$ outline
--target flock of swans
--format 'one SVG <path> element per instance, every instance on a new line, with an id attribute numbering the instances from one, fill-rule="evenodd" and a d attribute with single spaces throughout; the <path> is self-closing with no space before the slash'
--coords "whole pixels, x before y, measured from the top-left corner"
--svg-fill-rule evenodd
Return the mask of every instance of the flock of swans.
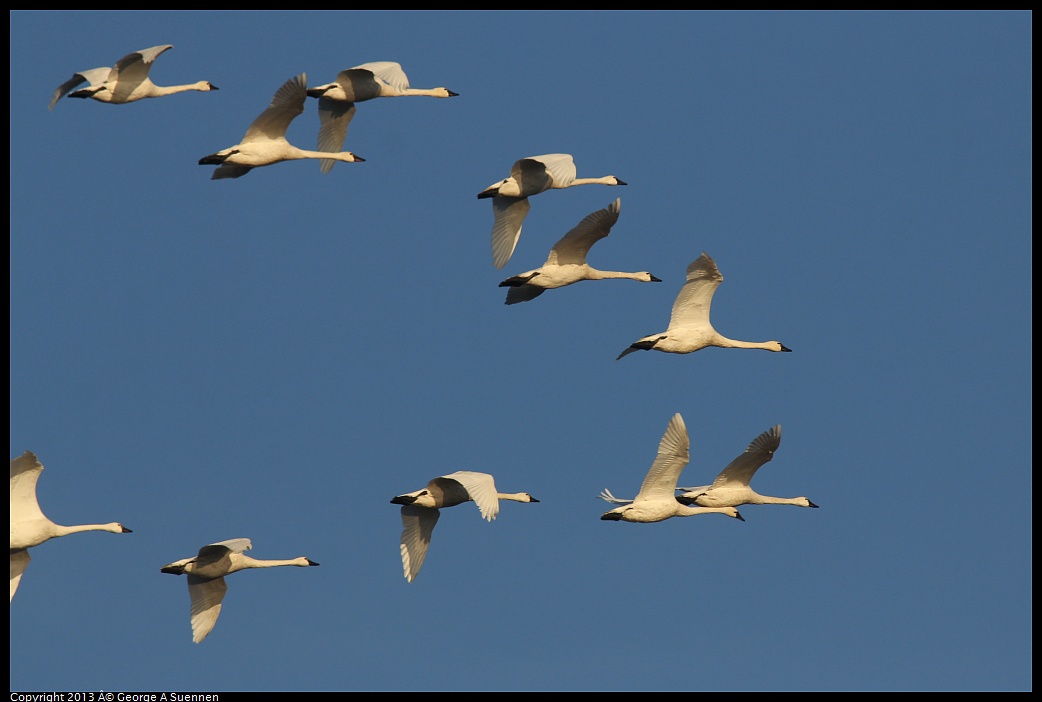
<path id="1" fill-rule="evenodd" d="M 337 162 L 364 162 L 353 152 L 341 150 L 358 102 L 384 97 L 421 96 L 444 98 L 459 96 L 447 88 L 413 89 L 398 62 L 370 62 L 340 72 L 332 83 L 309 88 L 304 72 L 286 81 L 275 93 L 269 106 L 251 123 L 240 143 L 200 158 L 200 165 L 216 165 L 212 179 L 238 178 L 255 168 L 298 159 L 318 159 L 321 173 L 328 173 Z M 652 523 L 675 517 L 717 513 L 745 522 L 737 506 L 775 504 L 818 507 L 806 497 L 782 498 L 758 494 L 749 485 L 757 470 L 772 459 L 780 443 L 781 427 L 776 425 L 753 440 L 746 450 L 721 471 L 710 486 L 678 487 L 679 476 L 689 461 L 690 440 L 683 418 L 678 412 L 670 419 L 654 460 L 635 498 L 625 501 L 604 488 L 599 497 L 615 506 L 601 515 L 601 520 Z M 527 492 L 500 493 L 491 474 L 473 471 L 459 471 L 431 479 L 424 488 L 392 497 L 391 503 L 401 505 L 400 555 L 405 579 L 411 583 L 421 571 L 441 509 L 472 501 L 487 522 L 498 516 L 500 500 L 530 503 L 540 502 Z M 614 175 L 579 178 L 570 154 L 548 154 L 517 159 L 507 177 L 478 192 L 478 199 L 492 199 L 494 222 L 491 237 L 493 266 L 501 269 L 513 256 L 532 196 L 551 190 L 593 184 L 616 186 L 627 184 Z M 590 247 L 608 235 L 620 217 L 621 197 L 604 208 L 588 214 L 554 244 L 543 266 L 505 279 L 498 286 L 507 288 L 506 305 L 532 300 L 546 291 L 583 281 L 627 279 L 643 282 L 663 282 L 649 272 L 601 271 L 586 262 Z M 710 322 L 711 300 L 723 278 L 712 258 L 704 252 L 687 266 L 686 281 L 676 297 L 666 331 L 640 338 L 621 352 L 616 360 L 640 349 L 685 355 L 707 347 L 791 351 L 778 341 L 748 342 L 723 337 Z M 161 566 L 161 573 L 187 576 L 193 642 L 201 643 L 214 628 L 227 590 L 224 577 L 241 570 L 285 566 L 307 567 L 320 565 L 305 556 L 283 560 L 257 560 L 243 554 L 253 546 L 249 538 L 235 538 L 202 546 L 196 555 Z M 30 560 L 29 550 L 53 538 L 84 531 L 132 532 L 118 522 L 62 526 L 45 517 L 38 503 L 35 489 L 44 465 L 28 450 L 10 463 L 11 515 L 10 566 L 11 602 Z M 53 92 L 49 110 L 64 96 L 121 104 L 184 92 L 218 90 L 208 81 L 166 87 L 154 85 L 148 76 L 155 59 L 173 46 L 161 45 L 127 54 L 112 66 L 77 72 Z M 308 96 L 318 100 L 319 126 L 316 150 L 303 150 L 286 141 L 287 126 L 305 110 Z"/>

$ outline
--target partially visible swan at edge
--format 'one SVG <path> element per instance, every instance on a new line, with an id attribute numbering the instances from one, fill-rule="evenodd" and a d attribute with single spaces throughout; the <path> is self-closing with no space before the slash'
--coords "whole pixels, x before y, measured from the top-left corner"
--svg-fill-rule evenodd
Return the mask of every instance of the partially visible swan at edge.
<path id="1" fill-rule="evenodd" d="M 355 103 L 382 97 L 423 96 L 442 98 L 458 96 L 456 92 L 443 87 L 424 89 L 410 87 L 409 80 L 399 63 L 387 61 L 365 63 L 340 72 L 334 82 L 308 89 L 307 95 L 318 99 L 320 125 L 317 150 L 334 152 L 340 151 L 345 140 L 348 127 L 356 111 Z M 335 164 L 335 159 L 320 160 L 320 168 L 323 173 L 329 172 Z"/>
<path id="2" fill-rule="evenodd" d="M 450 507 L 471 501 L 477 505 L 483 518 L 491 522 L 499 512 L 499 499 L 533 503 L 539 501 L 527 493 L 502 493 L 497 491 L 493 476 L 486 473 L 470 471 L 458 471 L 430 480 L 426 488 L 396 496 L 391 500 L 391 504 L 400 504 L 403 529 L 400 539 L 400 548 L 405 578 L 410 582 L 416 577 L 424 561 L 430 542 L 433 530 L 440 516 L 439 508 Z"/>
<path id="3" fill-rule="evenodd" d="M 724 348 L 761 349 L 776 352 L 792 351 L 777 341 L 751 342 L 730 339 L 718 333 L 712 325 L 710 319 L 710 309 L 713 296 L 723 277 L 712 258 L 704 252 L 688 266 L 686 281 L 673 304 L 670 321 L 666 331 L 642 337 L 620 353 L 616 360 L 638 350 L 655 350 L 669 353 L 686 354 L 711 346 Z"/>
<path id="4" fill-rule="evenodd" d="M 643 482 L 639 493 L 633 501 L 602 514 L 601 520 L 623 521 L 641 523 L 659 522 L 674 517 L 682 517 L 713 513 L 719 513 L 744 521 L 744 519 L 734 507 L 692 507 L 679 503 L 675 496 L 677 481 L 682 470 L 689 461 L 689 439 L 683 417 L 678 413 L 672 417 L 660 442 L 657 455 Z"/>
<path id="5" fill-rule="evenodd" d="M 626 185 L 623 181 L 612 175 L 593 178 L 577 178 L 573 157 L 568 154 L 548 154 L 523 158 L 514 163 L 509 177 L 492 184 L 476 196 L 480 199 L 493 198 L 494 223 L 492 234 L 493 265 L 498 269 L 503 267 L 511 257 L 520 235 L 523 221 L 530 208 L 529 197 L 551 189 L 561 189 L 585 184 Z"/>
<path id="6" fill-rule="evenodd" d="M 211 91 L 219 89 L 206 80 L 184 85 L 158 86 L 150 80 L 149 73 L 153 63 L 158 56 L 174 46 L 170 45 L 160 45 L 128 54 L 115 63 L 115 67 L 101 67 L 78 72 L 56 89 L 48 106 L 51 111 L 60 98 L 67 94 L 75 98 L 89 98 L 103 103 L 121 104 L 188 91 Z M 69 92 L 84 82 L 89 86 L 69 94 Z"/>
<path id="7" fill-rule="evenodd" d="M 54 523 L 44 515 L 38 503 L 36 491 L 38 480 L 44 468 L 34 453 L 26 451 L 20 457 L 10 460 L 10 593 L 12 602 L 22 576 L 30 561 L 30 555 L 28 549 L 39 545 L 50 539 L 84 531 L 104 531 L 114 533 L 131 533 L 131 530 L 116 522 L 104 524 L 93 524 L 65 526 Z"/>
<path id="8" fill-rule="evenodd" d="M 199 165 L 218 165 L 211 179 L 234 178 L 242 176 L 254 168 L 290 160 L 305 159 L 333 159 L 345 162 L 363 162 L 364 159 L 348 151 L 333 153 L 304 150 L 290 144 L 286 138 L 286 132 L 292 120 L 303 112 L 307 94 L 306 74 L 302 73 L 285 82 L 274 95 L 271 104 L 252 122 L 240 143 L 199 159 Z"/>
<path id="9" fill-rule="evenodd" d="M 212 630 L 220 613 L 223 599 L 227 590 L 224 576 L 244 569 L 289 566 L 307 567 L 320 565 L 306 557 L 283 560 L 257 560 L 242 554 L 253 547 L 249 538 L 237 538 L 203 546 L 196 556 L 179 560 L 162 567 L 160 572 L 177 575 L 186 574 L 191 602 L 191 621 L 194 643 L 200 643 Z"/>
<path id="10" fill-rule="evenodd" d="M 749 445 L 745 451 L 734 459 L 720 472 L 711 485 L 692 487 L 677 487 L 682 493 L 675 498 L 683 504 L 710 507 L 739 506 L 747 504 L 767 504 L 790 505 L 812 508 L 819 507 L 804 496 L 787 498 L 762 495 L 751 489 L 750 483 L 757 470 L 772 459 L 780 444 L 781 426 L 777 425 L 757 436 Z M 600 495 L 603 500 L 616 504 L 627 504 L 627 500 L 616 498 L 606 489 Z"/>
<path id="11" fill-rule="evenodd" d="M 634 272 L 603 271 L 590 267 L 586 261 L 587 252 L 596 242 L 608 236 L 619 217 L 622 198 L 618 198 L 607 207 L 589 214 L 577 225 L 569 231 L 553 246 L 545 263 L 541 267 L 507 279 L 500 283 L 499 287 L 509 287 L 505 303 L 509 305 L 534 299 L 548 289 L 563 287 L 584 280 L 629 279 L 644 282 L 662 282 L 659 278 L 646 271 Z"/>

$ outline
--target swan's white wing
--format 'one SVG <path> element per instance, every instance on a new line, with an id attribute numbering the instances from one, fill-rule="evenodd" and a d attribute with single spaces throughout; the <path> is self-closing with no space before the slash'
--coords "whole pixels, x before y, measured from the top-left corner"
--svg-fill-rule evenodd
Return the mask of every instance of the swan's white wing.
<path id="1" fill-rule="evenodd" d="M 538 194 L 554 187 L 561 187 L 564 178 L 569 182 L 574 179 L 575 173 L 574 167 L 568 156 L 566 162 L 553 157 L 568 155 L 550 155 L 539 157 L 528 157 L 520 159 L 513 164 L 511 171 L 511 177 L 518 183 L 522 196 L 529 196 Z"/>
<path id="2" fill-rule="evenodd" d="M 515 164 L 515 168 L 520 168 L 523 172 L 528 170 L 525 161 L 531 161 L 538 162 L 552 183 L 542 189 L 565 187 L 576 179 L 576 168 L 571 154 L 544 154 L 546 155 L 535 156 L 520 160 Z"/>
<path id="3" fill-rule="evenodd" d="M 523 222 L 530 209 L 528 198 L 522 197 L 494 196 L 493 201 L 494 224 L 492 232 L 492 244 L 493 264 L 498 269 L 502 268 L 509 260 L 515 248 L 521 232 Z"/>
<path id="4" fill-rule="evenodd" d="M 672 417 L 660 442 L 657 455 L 642 485 L 636 501 L 651 499 L 673 499 L 678 478 L 682 470 L 689 462 L 689 439 L 683 417 L 678 413 Z"/>
<path id="5" fill-rule="evenodd" d="M 780 425 L 776 425 L 758 436 L 751 442 L 745 451 L 724 468 L 714 481 L 712 487 L 717 488 L 727 485 L 735 485 L 748 486 L 754 474 L 761 466 L 770 461 L 780 444 L 781 430 Z"/>
<path id="6" fill-rule="evenodd" d="M 160 45 L 128 54 L 117 61 L 107 80 L 115 82 L 114 97 L 122 99 L 130 95 L 148 76 L 153 62 L 161 53 L 173 47 L 171 45 Z"/>
<path id="7" fill-rule="evenodd" d="M 111 71 L 111 67 L 99 67 L 75 73 L 72 77 L 57 88 L 53 94 L 49 105 L 49 109 L 53 109 L 58 100 L 70 92 L 75 88 L 86 81 L 91 88 L 105 82 Z"/>
<path id="8" fill-rule="evenodd" d="M 340 152 L 346 137 L 348 127 L 356 112 L 355 103 L 346 102 L 320 97 L 318 101 L 319 107 L 320 127 L 317 145 L 317 150 L 324 152 Z M 337 162 L 333 159 L 321 159 L 320 164 L 320 171 L 327 174 Z"/>
<path id="9" fill-rule="evenodd" d="M 396 62 L 388 62 L 370 62 L 354 67 L 356 69 L 364 69 L 372 72 L 375 78 L 399 92 L 406 90 L 410 87 L 409 81 L 400 64 Z"/>
<path id="10" fill-rule="evenodd" d="M 668 328 L 685 327 L 710 327 L 710 309 L 713 296 L 717 288 L 723 279 L 715 263 L 704 251 L 700 257 L 691 263 L 687 269 L 686 281 L 674 303 Z"/>
<path id="11" fill-rule="evenodd" d="M 400 539 L 400 548 L 404 574 L 405 578 L 410 582 L 416 577 L 425 559 L 434 527 L 440 515 L 440 510 L 436 508 L 427 508 L 404 504 L 401 508 L 401 515 L 403 530 Z"/>
<path id="12" fill-rule="evenodd" d="M 198 554 L 198 558 L 204 558 L 212 555 L 220 557 L 224 557 L 229 551 L 233 553 L 242 553 L 253 548 L 250 538 L 236 538 L 208 545 L 201 548 Z"/>
<path id="13" fill-rule="evenodd" d="M 223 577 L 211 579 L 203 579 L 190 574 L 187 576 L 189 593 L 191 600 L 191 622 L 194 642 L 199 643 L 208 635 L 213 628 L 220 613 L 222 601 L 227 590 L 227 586 Z"/>
<path id="14" fill-rule="evenodd" d="M 706 485 L 702 486 L 684 487 L 677 487 L 676 490 L 681 491 L 686 493 L 690 492 L 701 493 L 706 491 L 712 486 Z"/>
<path id="15" fill-rule="evenodd" d="M 19 457 L 11 460 L 10 467 L 10 505 L 12 522 L 17 521 L 28 521 L 47 520 L 38 504 L 36 491 L 38 480 L 44 468 L 32 452 L 26 451 Z"/>
<path id="16" fill-rule="evenodd" d="M 291 121 L 304 111 L 304 106 L 307 95 L 306 74 L 302 73 L 285 82 L 274 95 L 270 106 L 255 119 L 248 129 L 242 141 L 244 143 L 261 140 L 285 139 L 285 135 Z"/>
<path id="17" fill-rule="evenodd" d="M 465 471 L 458 471 L 449 475 L 441 476 L 442 479 L 451 479 L 462 485 L 480 510 L 482 517 L 488 521 L 495 519 L 499 510 L 499 499 L 493 476 L 483 472 Z"/>
<path id="18" fill-rule="evenodd" d="M 553 247 L 547 260 L 547 264 L 567 265 L 572 264 L 580 265 L 585 263 L 587 253 L 593 244 L 609 235 L 611 229 L 618 220 L 621 206 L 621 198 L 618 198 L 606 208 L 594 212 L 586 216 L 583 220 L 564 235 Z"/>
<path id="19" fill-rule="evenodd" d="M 30 555 L 28 549 L 19 549 L 10 551 L 10 590 L 11 602 L 18 587 L 21 578 L 30 561 Z"/>

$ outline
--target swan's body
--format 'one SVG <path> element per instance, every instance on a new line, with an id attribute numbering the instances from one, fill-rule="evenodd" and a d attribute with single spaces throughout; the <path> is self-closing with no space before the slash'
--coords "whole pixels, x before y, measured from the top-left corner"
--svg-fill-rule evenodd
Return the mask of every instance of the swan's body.
<path id="1" fill-rule="evenodd" d="M 303 112 L 307 94 L 306 74 L 302 73 L 285 82 L 275 94 L 269 107 L 252 122 L 240 143 L 200 159 L 199 165 L 219 164 L 211 179 L 237 178 L 255 168 L 285 161 L 303 159 L 333 159 L 345 162 L 360 162 L 365 160 L 350 152 L 332 153 L 304 150 L 294 146 L 287 141 L 286 132 L 293 119 Z"/>
<path id="2" fill-rule="evenodd" d="M 216 623 L 227 588 L 224 576 L 245 569 L 290 566 L 306 567 L 320 565 L 305 557 L 282 560 L 257 560 L 242 554 L 253 547 L 249 538 L 237 538 L 208 545 L 201 548 L 195 557 L 182 559 L 162 567 L 160 572 L 178 575 L 186 573 L 191 603 L 191 621 L 194 643 L 200 643 L 210 632 Z"/>
<path id="3" fill-rule="evenodd" d="M 22 576 L 30 561 L 29 549 L 39 545 L 50 539 L 86 531 L 104 531 L 114 533 L 128 533 L 132 531 L 118 523 L 65 526 L 54 523 L 44 515 L 38 503 L 36 491 L 38 479 L 44 468 L 32 452 L 27 451 L 19 457 L 10 461 L 10 595 L 12 601 Z"/>
<path id="4" fill-rule="evenodd" d="M 92 99 L 101 102 L 113 104 L 122 104 L 189 91 L 211 91 L 219 89 L 207 81 L 199 81 L 191 84 L 168 86 L 158 86 L 150 80 L 149 73 L 153 63 L 160 54 L 173 47 L 169 45 L 160 45 L 128 54 L 122 58 L 112 67 L 101 67 L 75 73 L 71 78 L 56 89 L 49 104 L 49 110 L 64 96 Z M 86 82 L 89 86 L 69 94 L 74 88 Z"/>
<path id="5" fill-rule="evenodd" d="M 662 521 L 672 517 L 681 517 L 712 513 L 720 513 L 744 521 L 744 519 L 734 507 L 690 507 L 679 502 L 675 495 L 677 481 L 682 470 L 689 461 L 689 438 L 682 416 L 678 413 L 672 417 L 660 442 L 657 455 L 643 482 L 639 493 L 634 500 L 603 514 L 600 519 L 605 520 L 650 523 Z"/>
<path id="6" fill-rule="evenodd" d="M 366 63 L 340 72 L 334 82 L 308 89 L 307 95 L 318 99 L 320 122 L 317 150 L 327 152 L 339 152 L 345 140 L 348 127 L 356 111 L 355 103 L 383 97 L 422 96 L 442 98 L 458 96 L 455 92 L 443 87 L 427 89 L 411 88 L 408 79 L 399 62 L 384 62 Z M 327 159 L 320 162 L 320 170 L 327 173 L 335 164 L 335 160 Z"/>
<path id="7" fill-rule="evenodd" d="M 562 189 L 586 184 L 627 185 L 623 181 L 612 175 L 593 178 L 577 178 L 575 164 L 570 154 L 547 154 L 520 159 L 513 164 L 510 176 L 491 185 L 476 196 L 480 199 L 493 198 L 494 224 L 492 234 L 493 262 L 496 268 L 502 268 L 511 257 L 520 235 L 523 221 L 531 207 L 527 198 L 551 189 Z"/>
<path id="8" fill-rule="evenodd" d="M 720 472 L 711 485 L 692 487 L 676 487 L 682 494 L 677 495 L 677 500 L 683 504 L 707 507 L 741 506 L 747 504 L 778 504 L 814 508 L 819 507 L 804 496 L 786 498 L 762 495 L 751 489 L 750 483 L 757 470 L 772 459 L 780 444 L 781 426 L 777 425 L 757 436 L 750 444 L 745 451 L 733 460 Z M 604 490 L 600 496 L 603 500 L 616 504 L 627 504 L 631 501 L 614 497 L 610 491 Z"/>
<path id="9" fill-rule="evenodd" d="M 477 505 L 483 518 L 490 522 L 497 517 L 500 499 L 522 502 L 540 502 L 527 493 L 498 493 L 492 476 L 486 473 L 470 471 L 458 471 L 432 479 L 424 489 L 396 496 L 390 502 L 394 504 L 400 504 L 403 529 L 400 539 L 400 548 L 405 578 L 410 582 L 416 577 L 424 561 L 430 542 L 432 533 L 440 515 L 440 508 L 449 507 L 472 501 Z"/>
<path id="10" fill-rule="evenodd" d="M 577 225 L 565 234 L 554 246 L 542 267 L 509 278 L 500 283 L 499 287 L 509 287 L 505 303 L 509 305 L 533 299 L 541 294 L 544 290 L 562 287 L 584 280 L 629 279 L 644 282 L 661 282 L 661 280 L 648 272 L 632 272 L 602 271 L 589 266 L 586 261 L 587 252 L 596 242 L 608 236 L 620 213 L 621 199 L 617 198 L 611 205 L 588 215 Z"/>
<path id="11" fill-rule="evenodd" d="M 617 360 L 637 350 L 655 350 L 669 353 L 686 354 L 711 346 L 726 348 L 761 349 L 776 352 L 792 351 L 777 341 L 751 342 L 730 339 L 718 333 L 710 322 L 710 308 L 713 296 L 723 277 L 712 259 L 704 252 L 687 267 L 686 281 L 674 303 L 667 331 L 642 337 L 618 355 Z"/>

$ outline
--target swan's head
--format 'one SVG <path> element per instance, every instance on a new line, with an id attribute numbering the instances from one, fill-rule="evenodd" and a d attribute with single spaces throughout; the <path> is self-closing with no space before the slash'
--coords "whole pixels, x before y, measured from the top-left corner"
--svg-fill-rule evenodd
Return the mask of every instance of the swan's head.
<path id="1" fill-rule="evenodd" d="M 457 96 L 460 94 L 443 87 L 439 87 L 432 90 L 435 97 L 447 98 Z"/>
<path id="2" fill-rule="evenodd" d="M 732 507 L 722 508 L 724 514 L 728 516 L 739 520 L 744 522 L 745 520 L 741 515 L 736 508 Z"/>
<path id="3" fill-rule="evenodd" d="M 501 194 L 500 190 L 509 183 L 513 181 L 509 179 L 504 179 L 488 187 L 477 195 L 477 199 L 483 199 L 495 197 Z"/>
<path id="4" fill-rule="evenodd" d="M 638 279 L 644 282 L 662 282 L 662 280 L 649 272 L 643 271 L 636 274 L 640 277 Z"/>
<path id="5" fill-rule="evenodd" d="M 194 85 L 197 90 L 205 92 L 219 90 L 219 88 L 211 83 L 207 81 L 200 81 Z"/>
<path id="6" fill-rule="evenodd" d="M 614 176 L 607 176 L 607 178 L 616 181 L 612 184 L 615 185 L 627 185 L 627 183 L 618 178 Z"/>
<path id="7" fill-rule="evenodd" d="M 766 342 L 768 346 L 768 350 L 775 352 L 791 352 L 791 349 L 786 347 L 778 341 L 772 340 L 773 341 Z"/>
<path id="8" fill-rule="evenodd" d="M 800 506 L 812 508 L 818 508 L 819 506 L 814 503 L 804 496 L 799 497 L 795 498 L 797 501 L 796 505 Z"/>
<path id="9" fill-rule="evenodd" d="M 534 503 L 538 503 L 540 501 L 533 497 L 528 493 L 519 493 L 519 501 L 526 502 Z"/>
<path id="10" fill-rule="evenodd" d="M 347 162 L 364 162 L 366 159 L 351 152 L 339 152 L 340 160 Z"/>
<path id="11" fill-rule="evenodd" d="M 119 523 L 113 523 L 109 525 L 111 526 L 113 533 L 131 533 L 133 531 Z"/>
<path id="12" fill-rule="evenodd" d="M 305 557 L 304 559 L 306 562 L 306 566 L 319 566 L 320 564 L 311 560 L 311 559 Z"/>
<path id="13" fill-rule="evenodd" d="M 343 89 L 337 82 L 314 87 L 307 90 L 307 95 L 310 97 L 318 98 L 327 97 L 333 99 L 347 100 L 347 96 Z"/>

